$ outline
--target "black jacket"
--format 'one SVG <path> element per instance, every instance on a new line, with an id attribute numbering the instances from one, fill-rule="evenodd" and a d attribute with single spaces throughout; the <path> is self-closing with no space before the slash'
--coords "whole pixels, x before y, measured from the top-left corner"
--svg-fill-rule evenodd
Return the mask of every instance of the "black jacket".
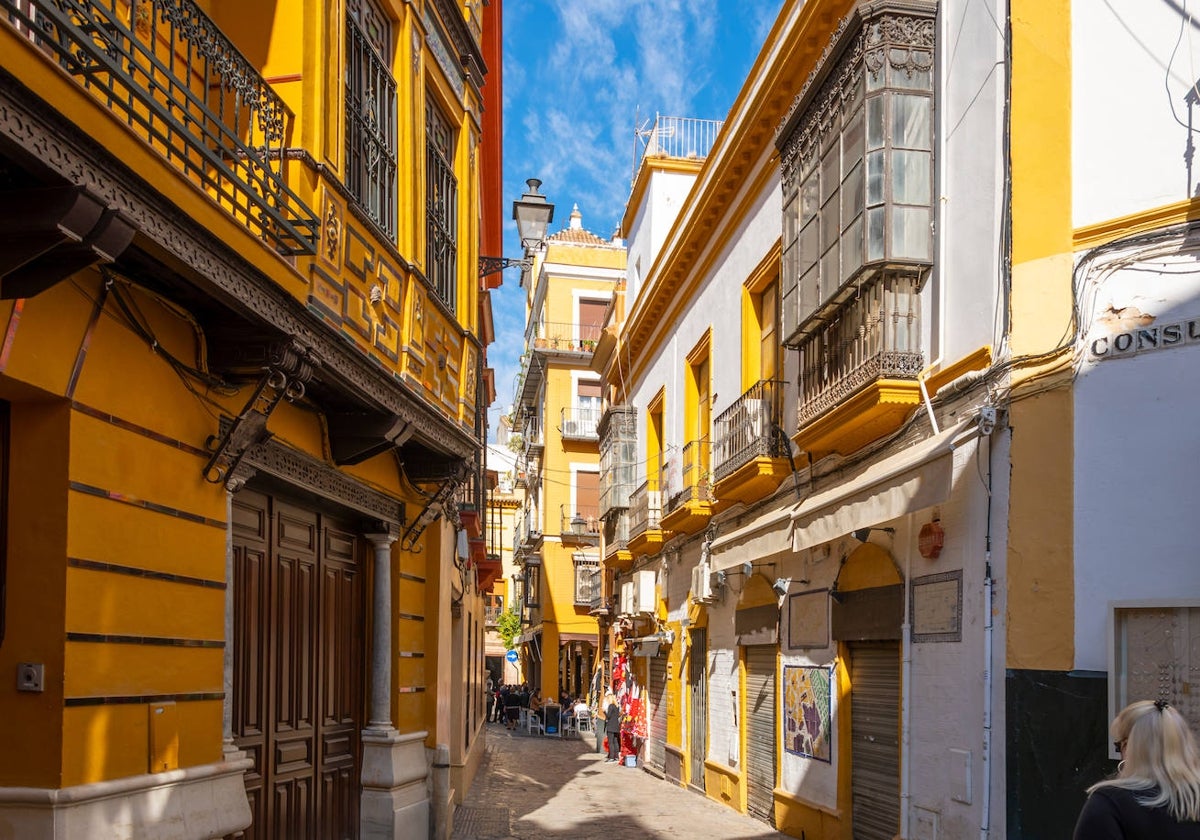
<path id="1" fill-rule="evenodd" d="M 618 704 L 612 703 L 605 708 L 605 732 L 608 734 L 615 734 L 620 732 L 620 712 Z"/>
<path id="2" fill-rule="evenodd" d="M 1102 787 L 1090 795 L 1081 812 L 1073 836 L 1074 840 L 1200 840 L 1200 822 L 1179 823 L 1172 818 L 1166 808 L 1150 808 L 1142 805 L 1136 800 L 1155 795 L 1156 790 L 1136 791 L 1118 787 Z"/>

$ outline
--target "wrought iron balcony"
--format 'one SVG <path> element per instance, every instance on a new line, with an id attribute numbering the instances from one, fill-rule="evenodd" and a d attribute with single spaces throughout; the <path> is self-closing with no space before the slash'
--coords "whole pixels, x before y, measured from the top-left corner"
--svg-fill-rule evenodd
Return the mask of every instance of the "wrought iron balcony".
<path id="1" fill-rule="evenodd" d="M 543 537 L 538 529 L 535 512 L 527 510 L 518 518 L 514 532 L 514 549 L 534 549 Z"/>
<path id="2" fill-rule="evenodd" d="M 661 485 L 663 489 L 662 498 L 664 516 L 682 507 L 689 502 L 713 502 L 710 479 L 710 455 L 711 451 L 709 439 L 706 437 L 700 440 L 690 442 L 684 446 L 682 452 L 680 482 L 676 487 L 673 477 L 668 484 L 665 470 Z"/>
<path id="3" fill-rule="evenodd" d="M 714 480 L 719 481 L 757 458 L 790 457 L 790 448 L 783 430 L 783 382 L 762 380 L 750 388 L 729 407 L 719 415 L 715 423 Z"/>
<path id="4" fill-rule="evenodd" d="M 634 490 L 630 498 L 630 538 L 636 537 L 648 531 L 658 530 L 660 526 L 662 508 L 661 503 L 661 494 L 657 487 L 646 481 Z"/>
<path id="5" fill-rule="evenodd" d="M 539 321 L 532 331 L 531 343 L 533 350 L 543 352 L 591 355 L 594 351 L 601 332 L 601 325 Z"/>
<path id="6" fill-rule="evenodd" d="M 599 439 L 597 431 L 602 410 L 598 407 L 563 407 L 561 411 L 561 420 L 560 431 L 563 438 L 567 440 L 595 441 Z"/>
<path id="7" fill-rule="evenodd" d="M 565 542 L 571 542 L 593 544 L 598 544 L 601 527 L 598 508 L 590 506 L 578 506 L 573 508 L 569 505 L 561 505 L 560 510 L 561 527 L 560 532 L 560 538 Z"/>
<path id="8" fill-rule="evenodd" d="M 619 552 L 627 551 L 630 531 L 630 513 L 628 509 L 612 509 L 603 520 L 603 541 L 605 558 L 609 559 Z"/>
<path id="9" fill-rule="evenodd" d="M 313 211 L 286 185 L 283 173 L 285 145 L 294 117 L 282 100 L 196 3 L 187 0 L 0 0 L 0 18 L 23 34 L 180 173 L 197 186 L 233 218 L 280 253 L 291 255 L 315 253 L 319 224 Z"/>
<path id="10" fill-rule="evenodd" d="M 819 331 L 799 345 L 800 363 L 798 425 L 801 429 L 825 415 L 865 388 L 883 380 L 916 380 L 923 367 L 920 338 L 918 278 L 910 273 L 891 273 L 874 278 Z"/>
<path id="11" fill-rule="evenodd" d="M 491 627 L 496 625 L 500 616 L 504 610 L 503 605 L 494 605 L 485 606 L 484 619 L 486 627 Z"/>
<path id="12" fill-rule="evenodd" d="M 593 556 L 584 554 L 577 554 L 574 558 L 574 606 L 597 607 L 602 597 L 602 587 L 601 570 L 598 563 L 598 559 Z"/>

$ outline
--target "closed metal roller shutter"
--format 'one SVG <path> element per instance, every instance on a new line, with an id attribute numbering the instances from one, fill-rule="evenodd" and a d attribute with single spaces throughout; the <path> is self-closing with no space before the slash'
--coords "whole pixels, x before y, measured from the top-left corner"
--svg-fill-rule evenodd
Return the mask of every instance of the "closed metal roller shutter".
<path id="1" fill-rule="evenodd" d="M 776 647 L 765 646 L 746 647 L 746 708 L 748 808 L 750 815 L 773 825 L 774 807 L 773 793 L 776 775 Z"/>
<path id="2" fill-rule="evenodd" d="M 701 628 L 691 631 L 692 644 L 689 655 L 689 772 L 688 785 L 703 793 L 705 789 L 704 768 L 707 751 L 707 708 L 706 685 L 706 631 Z"/>
<path id="3" fill-rule="evenodd" d="M 667 658 L 664 654 L 649 658 L 649 721 L 646 763 L 649 768 L 658 773 L 663 773 L 665 758 L 665 744 L 667 728 L 666 698 Z"/>
<path id="4" fill-rule="evenodd" d="M 899 825 L 899 731 L 900 675 L 899 646 L 893 642 L 879 643 L 858 643 L 850 645 L 851 705 L 851 751 L 853 834 L 854 840 L 890 840 L 896 835 Z"/>

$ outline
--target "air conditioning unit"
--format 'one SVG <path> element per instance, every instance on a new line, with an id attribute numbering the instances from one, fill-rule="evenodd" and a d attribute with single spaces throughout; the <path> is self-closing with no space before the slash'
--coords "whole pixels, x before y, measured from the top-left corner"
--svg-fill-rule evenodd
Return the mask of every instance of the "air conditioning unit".
<path id="1" fill-rule="evenodd" d="M 656 573 L 651 570 L 643 570 L 633 574 L 633 580 L 625 581 L 621 586 L 620 613 L 626 615 L 634 615 L 654 612 L 656 605 Z"/>
<path id="2" fill-rule="evenodd" d="M 700 563 L 691 570 L 691 593 L 693 600 L 702 603 L 713 603 L 716 599 L 716 591 L 712 585 L 713 581 L 707 563 Z"/>

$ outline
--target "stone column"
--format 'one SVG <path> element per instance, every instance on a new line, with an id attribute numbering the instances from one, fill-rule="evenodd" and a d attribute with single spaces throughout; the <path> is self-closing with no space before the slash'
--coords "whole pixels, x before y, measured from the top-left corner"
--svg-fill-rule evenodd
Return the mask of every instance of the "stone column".
<path id="1" fill-rule="evenodd" d="M 391 717 L 392 665 L 394 656 L 392 647 L 391 552 L 398 535 L 393 533 L 364 534 L 374 548 L 373 619 L 370 707 L 368 725 L 362 732 L 363 758 L 361 774 L 362 790 L 360 802 L 360 835 L 363 840 L 375 840 L 427 836 L 430 817 L 425 747 L 426 732 L 400 734 L 394 727 Z"/>
<path id="2" fill-rule="evenodd" d="M 390 712 L 392 661 L 391 550 L 397 536 L 389 533 L 366 534 L 374 549 L 373 634 L 372 643 L 370 712 L 367 731 L 385 732 L 393 729 Z"/>

